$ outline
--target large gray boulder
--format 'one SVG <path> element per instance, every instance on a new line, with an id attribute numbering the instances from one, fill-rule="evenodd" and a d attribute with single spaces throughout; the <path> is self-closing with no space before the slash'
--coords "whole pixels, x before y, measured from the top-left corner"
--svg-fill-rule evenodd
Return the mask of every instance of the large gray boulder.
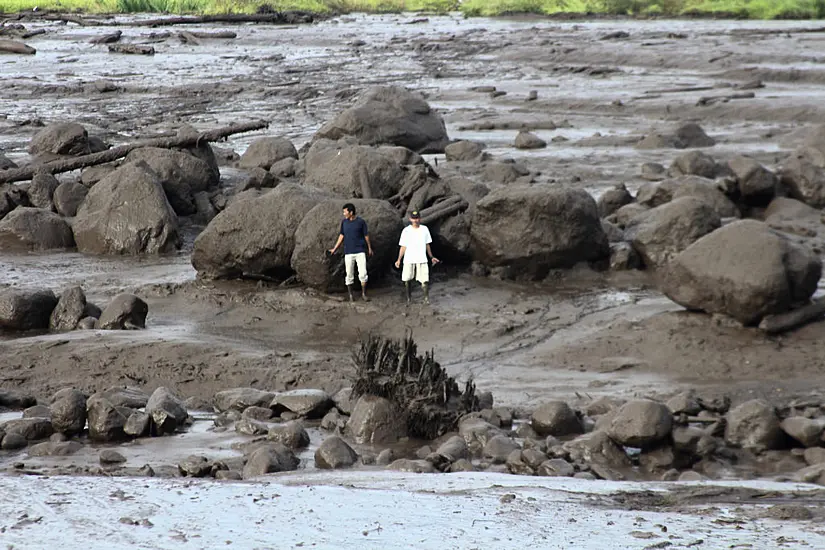
<path id="1" fill-rule="evenodd" d="M 85 395 L 77 390 L 69 388 L 57 392 L 53 397 L 49 408 L 51 421 L 55 431 L 62 433 L 69 436 L 81 433 L 85 428 L 87 417 L 87 399 Z"/>
<path id="2" fill-rule="evenodd" d="M 398 193 L 404 181 L 406 173 L 394 156 L 381 148 L 349 144 L 345 142 L 333 142 L 326 139 L 315 142 L 306 154 L 305 161 L 305 183 L 346 198 L 362 198 L 387 199 Z"/>
<path id="3" fill-rule="evenodd" d="M 673 148 L 678 149 L 708 147 L 715 145 L 715 140 L 707 135 L 699 125 L 694 123 L 689 123 L 681 126 L 671 133 L 651 133 L 636 144 L 636 148 L 643 149 Z"/>
<path id="4" fill-rule="evenodd" d="M 48 328 L 51 314 L 58 303 L 58 299 L 51 290 L 37 290 L 33 291 L 15 290 L 0 291 L 0 329 L 13 330 L 32 330 Z"/>
<path id="5" fill-rule="evenodd" d="M 349 467 L 355 464 L 358 459 L 357 453 L 344 440 L 337 436 L 331 436 L 324 440 L 315 453 L 315 462 L 317 467 L 323 469 L 337 469 Z"/>
<path id="6" fill-rule="evenodd" d="M 35 174 L 31 182 L 28 187 L 27 192 L 30 202 L 33 207 L 49 210 L 54 210 L 53 196 L 59 184 L 55 176 L 47 172 L 41 172 Z"/>
<path id="7" fill-rule="evenodd" d="M 7 437 L 12 434 L 20 435 L 26 441 L 33 441 L 45 439 L 54 434 L 54 429 L 50 419 L 42 417 L 32 417 L 30 418 L 22 418 L 9 421 L 0 426 L 5 433 Z"/>
<path id="8" fill-rule="evenodd" d="M 374 87 L 366 91 L 355 104 L 324 125 L 316 134 L 315 138 L 339 139 L 345 136 L 355 136 L 359 143 L 367 145 L 388 144 L 403 146 L 420 153 L 441 153 L 449 142 L 443 119 L 431 109 L 428 103 L 418 94 L 396 86 Z"/>
<path id="9" fill-rule="evenodd" d="M 676 179 L 678 184 L 673 193 L 672 197 L 674 200 L 682 197 L 692 197 L 702 201 L 711 206 L 720 218 L 736 217 L 737 218 L 741 217 L 741 213 L 735 203 L 726 196 L 719 188 L 714 180 L 698 176 L 684 176 Z"/>
<path id="10" fill-rule="evenodd" d="M 783 434 L 779 419 L 773 406 L 761 399 L 755 399 L 746 402 L 730 410 L 726 416 L 725 440 L 728 444 L 748 449 L 758 450 L 775 449 L 782 443 Z"/>
<path id="11" fill-rule="evenodd" d="M 385 398 L 366 395 L 360 397 L 356 403 L 346 427 L 347 432 L 357 444 L 378 444 L 393 443 L 406 435 L 406 428 L 398 412 L 392 403 Z"/>
<path id="12" fill-rule="evenodd" d="M 90 153 L 89 137 L 85 128 L 79 124 L 73 123 L 55 123 L 47 126 L 38 132 L 32 139 L 28 148 L 28 152 L 33 155 L 48 153 L 55 155 L 81 155 Z"/>
<path id="13" fill-rule="evenodd" d="M 0 249 L 42 250 L 75 248 L 75 241 L 71 226 L 62 218 L 49 210 L 29 207 L 21 207 L 13 210 L 0 221 Z"/>
<path id="14" fill-rule="evenodd" d="M 106 399 L 92 397 L 87 402 L 87 415 L 89 430 L 89 437 L 94 440 L 101 441 L 113 441 L 125 438 L 124 426 L 125 426 L 127 419 L 121 410 Z"/>
<path id="15" fill-rule="evenodd" d="M 340 230 L 341 210 L 345 201 L 341 200 L 324 201 L 310 210 L 299 225 L 295 233 L 295 246 L 291 260 L 291 266 L 301 281 L 308 285 L 325 291 L 333 287 L 341 287 L 344 283 L 345 266 L 343 260 L 343 252 L 333 257 L 326 257 L 325 253 L 335 243 Z M 350 201 L 355 205 L 358 215 L 366 221 L 369 232 L 374 255 L 368 258 L 368 271 L 371 279 L 377 279 L 387 272 L 397 256 L 397 245 L 399 236 L 403 228 L 403 224 L 397 210 L 384 200 L 355 199 Z"/>
<path id="16" fill-rule="evenodd" d="M 132 294 L 126 293 L 121 293 L 113 298 L 112 300 L 102 312 L 96 327 L 105 330 L 115 330 L 138 329 L 145 328 L 145 323 L 148 312 L 148 306 L 145 301 Z"/>
<path id="17" fill-rule="evenodd" d="M 74 330 L 81 319 L 87 316 L 87 302 L 85 294 L 80 286 L 76 286 L 68 289 L 62 293 L 56 306 L 52 312 L 50 318 L 49 326 L 51 330 L 64 331 Z"/>
<path id="18" fill-rule="evenodd" d="M 184 425 L 188 418 L 188 413 L 182 401 L 176 396 L 167 387 L 159 387 L 150 396 L 144 411 L 151 416 L 156 431 L 160 434 L 173 432 Z"/>
<path id="19" fill-rule="evenodd" d="M 642 258 L 646 266 L 656 268 L 663 266 L 672 258 L 703 236 L 721 227 L 721 219 L 711 206 L 705 202 L 691 197 L 683 197 L 647 211 L 632 220 L 625 231 L 625 235 Z"/>
<path id="20" fill-rule="evenodd" d="M 161 148 L 142 148 L 131 151 L 126 158 L 127 162 L 145 162 L 156 176 L 164 191 L 171 206 L 178 215 L 187 216 L 196 213 L 194 194 L 216 187 L 219 182 L 219 177 L 212 169 L 207 162 L 186 152 Z"/>
<path id="21" fill-rule="evenodd" d="M 559 437 L 573 434 L 582 433 L 583 429 L 579 418 L 566 402 L 560 401 L 552 401 L 538 407 L 531 416 L 531 425 L 538 435 L 542 436 L 546 436 L 550 435 Z"/>
<path id="22" fill-rule="evenodd" d="M 614 187 L 604 192 L 599 198 L 597 202 L 599 214 L 603 218 L 612 214 L 622 207 L 633 202 L 634 199 L 624 184 L 619 184 Z"/>
<path id="23" fill-rule="evenodd" d="M 767 204 L 776 194 L 778 180 L 775 174 L 753 159 L 745 156 L 738 156 L 728 161 L 728 167 L 735 177 L 741 199 L 748 204 L 757 205 Z"/>
<path id="24" fill-rule="evenodd" d="M 766 315 L 788 311 L 795 304 L 807 301 L 815 291 L 822 271 L 821 260 L 805 247 L 795 244 L 763 223 L 753 220 L 741 220 L 728 225 L 700 239 L 674 258 L 667 267 L 661 281 L 661 289 L 671 299 L 689 309 L 725 314 L 745 324 L 756 324 Z"/>
<path id="25" fill-rule="evenodd" d="M 608 239 L 602 228 L 595 200 L 584 190 L 555 189 L 543 186 L 516 186 L 496 190 L 477 202 L 472 220 L 471 234 L 474 259 L 490 267 L 505 266 L 525 278 L 543 278 L 551 268 L 570 267 L 577 263 L 605 258 L 609 253 Z"/>
<path id="26" fill-rule="evenodd" d="M 787 188 L 791 197 L 801 201 L 815 208 L 825 208 L 825 168 L 816 164 L 803 155 L 792 155 L 783 165 L 781 169 L 781 181 Z"/>
<path id="27" fill-rule="evenodd" d="M 292 273 L 291 260 L 295 245 L 296 230 L 306 214 L 315 206 L 329 197 L 319 191 L 285 182 L 273 190 L 258 196 L 254 195 L 234 201 L 211 221 L 195 241 L 192 262 L 200 277 L 215 279 L 240 277 L 245 274 L 287 275 Z"/>
<path id="28" fill-rule="evenodd" d="M 709 155 L 700 151 L 691 151 L 678 156 L 673 162 L 669 170 L 671 176 L 693 175 L 711 179 L 716 177 L 718 170 L 716 161 Z"/>
<path id="29" fill-rule="evenodd" d="M 88 194 L 88 188 L 80 182 L 72 180 L 61 183 L 56 189 L 53 196 L 53 200 L 56 211 L 61 215 L 67 217 L 74 217 Z"/>
<path id="30" fill-rule="evenodd" d="M 171 252 L 180 246 L 177 217 L 167 199 L 164 191 L 154 172 L 144 163 L 127 163 L 104 178 L 91 189 L 77 214 L 73 227 L 78 248 L 81 252 L 95 254 L 134 254 Z"/>
<path id="31" fill-rule="evenodd" d="M 593 431 L 576 438 L 563 444 L 563 449 L 569 454 L 572 461 L 627 467 L 631 465 L 630 460 L 624 450 L 603 431 Z"/>
<path id="32" fill-rule="evenodd" d="M 300 462 L 291 450 L 279 443 L 268 443 L 253 450 L 249 456 L 243 470 L 243 479 L 249 479 L 261 476 L 265 474 L 295 470 L 299 466 Z"/>
<path id="33" fill-rule="evenodd" d="M 149 394 L 137 388 L 131 387 L 111 387 L 94 394 L 89 398 L 102 398 L 108 401 L 117 407 L 124 407 L 134 409 L 144 408 L 148 402 Z"/>
<path id="34" fill-rule="evenodd" d="M 291 421 L 285 423 L 277 424 L 270 426 L 267 435 L 267 439 L 280 443 L 291 449 L 295 449 L 307 447 L 310 443 L 310 437 L 300 421 Z"/>
<path id="35" fill-rule="evenodd" d="M 280 415 L 285 412 L 289 412 L 297 416 L 313 419 L 321 419 L 334 405 L 331 396 L 322 390 L 304 389 L 299 389 L 276 393 L 269 405 L 275 415 Z"/>
<path id="36" fill-rule="evenodd" d="M 218 411 L 222 412 L 230 410 L 235 410 L 241 412 L 250 407 L 269 407 L 276 393 L 269 392 L 252 388 L 236 388 L 217 392 L 214 397 L 215 405 Z"/>
<path id="37" fill-rule="evenodd" d="M 278 162 L 289 158 L 298 159 L 298 154 L 292 142 L 285 138 L 279 137 L 266 137 L 253 140 L 241 157 L 239 162 L 239 166 L 244 169 L 261 168 L 268 170 Z"/>
<path id="38" fill-rule="evenodd" d="M 664 404 L 649 400 L 633 400 L 620 407 L 613 419 L 607 432 L 610 437 L 619 444 L 625 446 L 643 448 L 651 448 L 663 440 L 670 434 L 672 426 L 672 413 Z"/>

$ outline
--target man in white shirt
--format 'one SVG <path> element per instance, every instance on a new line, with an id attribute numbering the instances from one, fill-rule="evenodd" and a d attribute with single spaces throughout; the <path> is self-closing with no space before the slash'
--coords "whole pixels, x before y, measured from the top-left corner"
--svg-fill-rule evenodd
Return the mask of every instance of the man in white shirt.
<path id="1" fill-rule="evenodd" d="M 431 258 L 434 266 L 440 261 L 433 256 L 430 244 L 433 240 L 427 226 L 421 224 L 420 214 L 417 210 L 410 213 L 410 224 L 402 231 L 399 243 L 400 248 L 398 258 L 395 264 L 396 268 L 400 268 L 403 259 L 402 281 L 405 285 L 406 299 L 408 305 L 411 301 L 411 281 L 416 280 L 421 283 L 424 295 L 424 303 L 429 305 L 429 267 L 427 257 Z"/>

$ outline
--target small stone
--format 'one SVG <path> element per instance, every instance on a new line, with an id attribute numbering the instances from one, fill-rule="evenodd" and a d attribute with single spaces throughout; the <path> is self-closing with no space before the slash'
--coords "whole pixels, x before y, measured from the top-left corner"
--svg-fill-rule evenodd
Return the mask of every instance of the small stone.
<path id="1" fill-rule="evenodd" d="M 512 452 L 519 449 L 519 445 L 509 437 L 502 435 L 497 435 L 488 441 L 483 450 L 484 457 L 489 458 L 493 461 L 494 464 L 502 464 L 506 462 L 509 455 Z"/>
<path id="2" fill-rule="evenodd" d="M 558 458 L 554 458 L 542 462 L 537 469 L 537 474 L 540 476 L 560 476 L 567 477 L 575 475 L 575 469 L 572 464 L 563 459 Z"/>
<path id="3" fill-rule="evenodd" d="M 516 137 L 513 145 L 518 149 L 527 149 L 525 150 L 545 148 L 547 146 L 547 142 L 530 132 L 524 131 L 520 131 Z"/>
<path id="4" fill-rule="evenodd" d="M 392 463 L 396 458 L 394 451 L 391 449 L 385 449 L 380 452 L 376 458 L 375 463 L 381 466 L 386 466 Z"/>
<path id="5" fill-rule="evenodd" d="M 242 475 L 240 472 L 233 470 L 222 470 L 215 473 L 215 479 L 219 480 L 230 481 L 239 481 L 243 479 Z"/>
<path id="6" fill-rule="evenodd" d="M 697 472 L 693 471 L 686 471 L 679 475 L 678 481 L 683 482 L 700 481 L 707 480 L 707 478 L 701 474 Z"/>
<path id="7" fill-rule="evenodd" d="M 358 461 L 358 455 L 344 440 L 337 436 L 331 436 L 324 441 L 315 452 L 315 460 L 317 468 L 326 469 L 337 469 L 353 466 Z"/>

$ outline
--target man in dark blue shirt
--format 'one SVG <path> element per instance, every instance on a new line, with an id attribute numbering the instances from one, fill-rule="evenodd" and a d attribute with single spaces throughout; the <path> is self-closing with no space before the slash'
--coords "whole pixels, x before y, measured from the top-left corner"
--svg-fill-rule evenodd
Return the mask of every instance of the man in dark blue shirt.
<path id="1" fill-rule="evenodd" d="M 345 281 L 347 286 L 350 301 L 353 301 L 352 287 L 355 281 L 355 271 L 356 265 L 362 290 L 362 300 L 367 301 L 366 288 L 368 278 L 367 271 L 367 254 L 373 257 L 373 251 L 366 222 L 356 215 L 356 208 L 352 203 L 348 203 L 343 206 L 343 216 L 337 241 L 335 245 L 329 252 L 334 255 L 343 243 L 344 247 L 346 275 Z"/>

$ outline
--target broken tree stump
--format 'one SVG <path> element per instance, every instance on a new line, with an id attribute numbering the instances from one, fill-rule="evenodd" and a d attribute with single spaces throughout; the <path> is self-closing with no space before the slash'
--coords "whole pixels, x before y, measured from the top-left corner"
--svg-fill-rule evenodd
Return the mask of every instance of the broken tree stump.
<path id="1" fill-rule="evenodd" d="M 423 356 L 418 354 L 417 346 L 410 334 L 400 341 L 369 335 L 361 338 L 353 357 L 357 372 L 352 391 L 353 400 L 365 394 L 382 397 L 393 403 L 402 417 L 410 436 L 431 440 L 455 429 L 461 417 L 468 413 L 479 410 L 478 399 L 475 394 L 475 385 L 469 379 L 462 390 L 458 384 L 434 358 L 433 352 L 427 352 Z"/>
<path id="2" fill-rule="evenodd" d="M 122 36 L 122 31 L 118 30 L 116 32 L 110 33 L 94 38 L 89 42 L 92 44 L 109 44 L 118 42 Z"/>
<path id="3" fill-rule="evenodd" d="M 200 133 L 193 133 L 180 136 L 141 140 L 131 144 L 119 146 L 105 151 L 16 169 L 0 171 L 0 184 L 4 183 L 31 180 L 36 173 L 43 172 L 54 174 L 61 173 L 114 161 L 124 157 L 133 150 L 146 147 L 167 148 L 190 147 L 205 142 L 214 142 L 219 141 L 231 135 L 262 129 L 268 127 L 268 122 L 259 121 L 234 125 Z"/>

